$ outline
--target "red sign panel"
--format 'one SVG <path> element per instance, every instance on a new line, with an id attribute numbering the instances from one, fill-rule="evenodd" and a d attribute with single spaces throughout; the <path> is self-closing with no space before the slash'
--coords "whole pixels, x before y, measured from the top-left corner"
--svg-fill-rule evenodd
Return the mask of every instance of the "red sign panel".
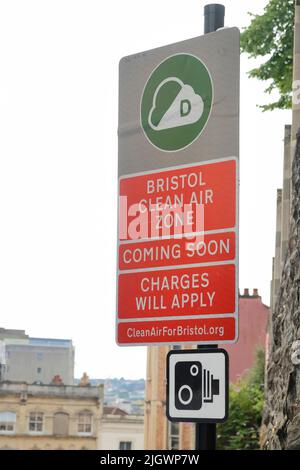
<path id="1" fill-rule="evenodd" d="M 117 319 L 117 344 L 160 344 L 234 342 L 237 338 L 237 186 L 237 159 L 230 158 L 216 162 L 174 168 L 124 177 L 120 179 L 118 268 Z"/>
<path id="2" fill-rule="evenodd" d="M 185 233 L 197 233 L 197 221 L 195 217 L 189 217 L 189 208 L 193 209 L 202 207 L 205 211 L 204 217 L 205 231 L 225 229 L 236 227 L 236 160 L 227 160 L 211 164 L 206 164 L 145 174 L 131 178 L 125 177 L 120 180 L 119 196 L 121 204 L 119 224 L 121 238 L 131 240 L 140 234 L 140 238 L 152 238 L 163 235 L 165 231 L 169 235 L 182 233 L 183 227 Z M 137 217 L 142 226 L 139 232 L 135 230 Z"/>
<path id="3" fill-rule="evenodd" d="M 169 266 L 176 266 L 188 264 L 194 264 L 209 263 L 223 261 L 234 261 L 236 253 L 236 235 L 234 231 L 221 233 L 205 234 L 199 240 L 191 239 L 184 237 L 159 240 L 142 241 L 138 243 L 122 244 L 119 247 L 119 270 L 131 270 L 143 268 L 151 268 Z"/>
<path id="4" fill-rule="evenodd" d="M 236 323 L 235 318 L 229 317 L 224 318 L 192 319 L 185 320 L 179 319 L 171 320 L 139 322 L 129 323 L 118 323 L 118 340 L 119 344 L 155 344 L 160 343 L 169 344 L 174 343 L 178 344 L 187 343 L 204 343 L 213 342 L 217 343 L 228 342 L 234 342 L 236 335 Z"/>
<path id="5" fill-rule="evenodd" d="M 151 318 L 200 315 L 221 314 L 235 313 L 235 265 L 210 266 L 143 272 L 124 274 L 120 274 L 118 295 L 119 309 L 119 318 Z"/>

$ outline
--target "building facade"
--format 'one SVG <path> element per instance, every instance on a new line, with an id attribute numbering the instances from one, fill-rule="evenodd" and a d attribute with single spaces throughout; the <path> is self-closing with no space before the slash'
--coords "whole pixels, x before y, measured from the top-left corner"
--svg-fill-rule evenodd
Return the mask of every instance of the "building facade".
<path id="1" fill-rule="evenodd" d="M 103 412 L 103 416 L 101 422 L 101 427 L 99 437 L 99 449 L 104 450 L 144 450 L 144 417 L 140 415 L 136 415 L 128 414 L 123 410 L 113 407 L 104 407 Z"/>
<path id="2" fill-rule="evenodd" d="M 54 385 L 29 385 L 24 382 L 4 382 L 0 382 L 0 449 L 37 450 L 94 450 L 98 448 L 99 433 L 103 409 L 103 387 Z"/>
<path id="3" fill-rule="evenodd" d="M 145 389 L 145 416 L 144 439 L 144 445 L 146 450 L 190 450 L 194 449 L 195 434 L 194 433 L 194 426 L 190 423 L 171 423 L 166 418 L 166 356 L 171 347 L 166 346 L 148 347 L 147 360 L 146 391 Z"/>
<path id="4" fill-rule="evenodd" d="M 251 369 L 254 362 L 257 349 L 261 347 L 267 348 L 267 341 L 268 325 L 270 318 L 270 308 L 263 303 L 257 289 L 253 289 L 252 295 L 248 289 L 244 289 L 244 293 L 239 295 L 239 338 L 236 344 L 221 345 L 228 352 L 230 360 L 229 375 L 231 384 L 235 382 Z"/>
<path id="5" fill-rule="evenodd" d="M 11 330 L 0 328 L 0 380 L 19 381 L 25 381 L 28 383 L 36 383 L 49 384 L 55 375 L 59 375 L 64 384 L 73 385 L 74 381 L 74 348 L 71 340 L 66 339 L 36 338 L 29 337 L 24 330 Z"/>
<path id="6" fill-rule="evenodd" d="M 190 423 L 171 423 L 166 418 L 166 355 L 170 349 L 168 345 L 158 347 L 148 347 L 145 406 L 145 449 L 152 450 L 191 450 L 195 448 L 195 426 Z M 231 383 L 235 381 L 250 369 L 254 362 L 257 348 L 266 346 L 268 320 L 269 316 L 269 308 L 263 304 L 256 288 L 251 296 L 248 288 L 239 298 L 239 306 L 240 338 L 237 344 L 221 346 L 229 352 L 230 374 Z M 192 345 L 186 345 L 183 349 L 193 349 Z"/>

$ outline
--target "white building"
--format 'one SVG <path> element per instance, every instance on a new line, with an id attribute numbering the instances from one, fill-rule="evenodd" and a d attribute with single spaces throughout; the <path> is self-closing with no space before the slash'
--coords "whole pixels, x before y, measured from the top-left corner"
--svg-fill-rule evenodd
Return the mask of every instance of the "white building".
<path id="1" fill-rule="evenodd" d="M 36 383 L 49 384 L 55 375 L 59 375 L 65 385 L 73 385 L 74 381 L 74 348 L 71 340 L 67 339 L 41 338 L 33 338 L 28 336 L 24 330 L 12 330 L 0 328 L 0 380 L 13 381 L 23 381 L 31 384 Z"/>
<path id="2" fill-rule="evenodd" d="M 144 450 L 144 417 L 141 415 L 128 415 L 125 411 L 118 408 L 110 407 L 104 407 L 98 443 L 100 450 Z"/>

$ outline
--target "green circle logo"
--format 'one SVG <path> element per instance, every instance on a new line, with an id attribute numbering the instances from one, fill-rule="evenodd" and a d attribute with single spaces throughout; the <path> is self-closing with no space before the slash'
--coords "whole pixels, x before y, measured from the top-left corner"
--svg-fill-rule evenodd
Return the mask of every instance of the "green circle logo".
<path id="1" fill-rule="evenodd" d="M 164 151 L 178 151 L 190 145 L 202 132 L 209 118 L 213 100 L 213 85 L 208 69 L 198 58 L 189 54 L 177 54 L 169 57 L 156 67 L 149 78 L 145 86 L 141 102 L 141 125 L 148 140 L 156 147 Z"/>

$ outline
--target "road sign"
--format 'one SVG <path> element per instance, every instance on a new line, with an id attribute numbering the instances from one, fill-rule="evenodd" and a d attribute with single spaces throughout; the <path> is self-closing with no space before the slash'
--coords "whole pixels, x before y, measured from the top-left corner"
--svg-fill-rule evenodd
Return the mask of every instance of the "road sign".
<path id="1" fill-rule="evenodd" d="M 229 386 L 228 373 L 228 356 L 226 351 L 221 349 L 205 349 L 201 350 L 182 350 L 170 351 L 167 356 L 167 416 L 170 421 L 178 421 L 197 422 L 201 423 L 209 422 L 213 423 L 226 421 L 228 413 L 228 390 Z"/>
<path id="2" fill-rule="evenodd" d="M 204 36 L 122 59 L 120 63 L 119 125 L 119 210 L 117 312 L 117 341 L 119 345 L 235 342 L 237 338 L 238 290 L 237 286 L 238 220 L 239 92 L 239 32 L 235 27 Z"/>

